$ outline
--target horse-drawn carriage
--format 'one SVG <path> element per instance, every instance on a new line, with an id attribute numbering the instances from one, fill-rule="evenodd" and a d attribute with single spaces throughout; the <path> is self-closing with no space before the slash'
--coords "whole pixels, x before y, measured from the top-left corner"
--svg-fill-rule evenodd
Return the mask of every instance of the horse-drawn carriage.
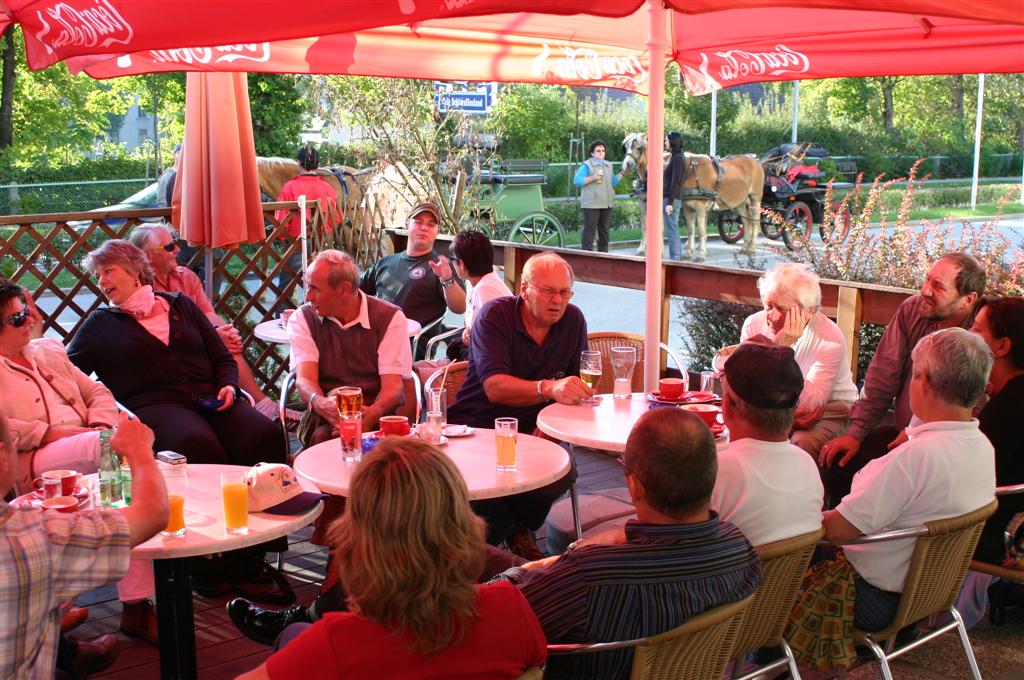
<path id="1" fill-rule="evenodd" d="M 469 200 L 463 202 L 468 208 L 468 216 L 463 219 L 463 226 L 472 226 L 488 232 L 494 239 L 561 247 L 565 244 L 562 227 L 558 219 L 544 209 L 542 188 L 546 182 L 547 160 L 506 159 L 468 179 Z"/>

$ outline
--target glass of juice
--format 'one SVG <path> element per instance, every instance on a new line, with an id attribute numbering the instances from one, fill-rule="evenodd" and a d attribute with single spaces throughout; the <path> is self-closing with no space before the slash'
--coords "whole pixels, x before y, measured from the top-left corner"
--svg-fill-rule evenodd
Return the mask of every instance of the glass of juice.
<path id="1" fill-rule="evenodd" d="M 602 360 L 600 351 L 586 350 L 581 352 L 580 376 L 583 381 L 592 391 L 596 392 L 598 383 L 602 374 Z M 583 404 L 592 405 L 599 403 L 597 400 L 591 397 L 582 401 Z"/>
<path id="2" fill-rule="evenodd" d="M 248 488 L 245 482 L 245 471 L 220 473 L 225 527 L 227 533 L 236 534 L 248 534 Z"/>
<path id="3" fill-rule="evenodd" d="M 186 532 L 184 508 L 187 491 L 187 468 L 185 464 L 172 465 L 161 462 L 159 466 L 167 488 L 169 508 L 169 518 L 167 526 L 161 533 L 166 537 L 182 537 Z"/>
<path id="4" fill-rule="evenodd" d="M 517 470 L 516 454 L 518 425 L 518 418 L 503 417 L 495 419 L 496 470 L 500 472 L 513 472 Z"/>

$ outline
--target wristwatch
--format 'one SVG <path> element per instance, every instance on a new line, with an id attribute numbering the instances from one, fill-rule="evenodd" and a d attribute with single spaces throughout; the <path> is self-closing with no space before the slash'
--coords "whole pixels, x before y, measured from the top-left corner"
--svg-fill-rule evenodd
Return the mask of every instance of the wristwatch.
<path id="1" fill-rule="evenodd" d="M 454 274 L 448 278 L 439 280 L 443 288 L 447 288 L 451 286 L 454 282 Z"/>

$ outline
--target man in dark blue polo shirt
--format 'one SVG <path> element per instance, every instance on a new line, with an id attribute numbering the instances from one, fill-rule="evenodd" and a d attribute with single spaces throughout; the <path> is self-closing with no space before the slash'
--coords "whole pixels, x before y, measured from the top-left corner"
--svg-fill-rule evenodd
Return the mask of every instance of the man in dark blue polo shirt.
<path id="1" fill-rule="evenodd" d="M 566 261 L 555 253 L 541 253 L 529 259 L 524 268 L 519 296 L 494 299 L 481 309 L 474 323 L 467 377 L 448 413 L 448 422 L 491 428 L 496 417 L 515 417 L 519 419 L 519 432 L 534 433 L 539 411 L 551 401 L 576 405 L 593 394 L 579 377 L 580 353 L 588 347 L 586 323 L 581 311 L 568 303 L 572 295 L 573 271 Z M 488 521 L 488 542 L 496 544 L 517 532 L 520 546 L 524 530 L 536 530 L 543 522 L 552 503 L 570 487 L 576 476 L 574 467 L 566 477 L 544 488 L 510 497 L 474 503 L 474 510 Z"/>

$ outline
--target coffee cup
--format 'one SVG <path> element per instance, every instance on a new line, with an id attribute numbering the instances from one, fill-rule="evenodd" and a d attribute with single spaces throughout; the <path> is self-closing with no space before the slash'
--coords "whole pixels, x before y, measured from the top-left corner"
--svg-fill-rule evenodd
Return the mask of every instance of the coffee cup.
<path id="1" fill-rule="evenodd" d="M 45 509 L 55 510 L 62 513 L 72 513 L 77 511 L 78 507 L 78 502 L 75 498 L 68 496 L 56 496 L 58 497 L 49 498 L 42 500 L 42 507 Z"/>
<path id="2" fill-rule="evenodd" d="M 659 390 L 660 396 L 670 399 L 675 399 L 680 397 L 684 390 L 684 381 L 679 378 L 664 378 L 659 381 Z"/>
<path id="3" fill-rule="evenodd" d="M 717 424 L 720 411 L 718 406 L 711 404 L 689 404 L 681 406 L 684 410 L 688 411 L 701 418 L 709 428 Z"/>
<path id="4" fill-rule="evenodd" d="M 382 416 L 379 420 L 379 426 L 382 433 L 386 435 L 391 435 L 404 436 L 410 434 L 410 426 L 408 418 L 405 416 L 390 415 L 392 416 Z"/>
<path id="5" fill-rule="evenodd" d="M 75 470 L 61 469 L 57 470 L 46 471 L 41 474 L 41 484 L 36 488 L 44 489 L 46 479 L 56 479 L 60 480 L 60 495 L 67 496 L 73 495 L 78 481 L 78 474 Z"/>

